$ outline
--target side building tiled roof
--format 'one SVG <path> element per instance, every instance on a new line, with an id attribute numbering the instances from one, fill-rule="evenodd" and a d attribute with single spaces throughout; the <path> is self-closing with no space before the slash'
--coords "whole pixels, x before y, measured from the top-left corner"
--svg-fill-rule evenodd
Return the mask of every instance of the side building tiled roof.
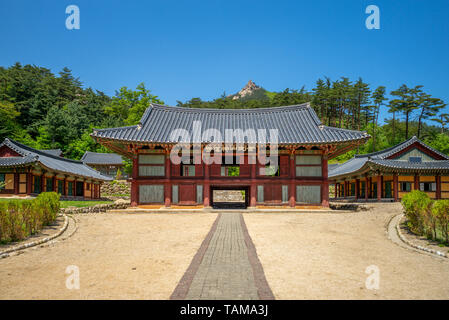
<path id="1" fill-rule="evenodd" d="M 213 137 L 209 139 L 195 135 L 194 122 L 199 121 L 203 133 L 208 129 L 216 129 L 225 140 L 227 129 L 239 129 L 243 131 L 250 129 L 254 130 L 256 134 L 258 129 L 267 130 L 267 140 L 271 139 L 268 129 L 278 129 L 278 144 L 312 144 L 345 143 L 354 141 L 367 140 L 370 136 L 365 132 L 329 127 L 322 125 L 310 104 L 305 104 L 282 107 L 250 109 L 209 109 L 174 107 L 153 104 L 147 109 L 138 125 L 125 127 L 104 129 L 94 129 L 92 136 L 96 138 L 126 142 L 144 142 L 177 143 L 179 138 L 170 136 L 175 129 L 181 129 L 189 133 L 193 141 L 206 143 L 213 142 Z M 232 138 L 234 143 L 257 143 L 257 137 L 252 134 L 246 135 L 240 134 Z"/>
<path id="2" fill-rule="evenodd" d="M 123 160 L 121 156 L 117 154 L 113 153 L 99 153 L 86 151 L 80 160 L 85 163 L 89 165 L 122 165 Z"/>
<path id="3" fill-rule="evenodd" d="M 38 163 L 47 168 L 61 173 L 68 174 L 101 181 L 109 181 L 113 179 L 103 175 L 83 163 L 83 162 L 60 157 L 30 147 L 22 144 L 11 139 L 6 138 L 0 145 L 0 147 L 7 146 L 22 156 L 18 157 L 8 157 L 0 158 L 0 167 L 22 166 L 27 164 Z"/>
<path id="4" fill-rule="evenodd" d="M 435 149 L 432 148 L 415 137 L 413 137 L 403 142 L 390 148 L 372 153 L 360 155 L 356 155 L 351 159 L 340 165 L 333 167 L 329 167 L 329 172 L 328 177 L 332 179 L 355 175 L 365 172 L 372 169 L 382 169 L 386 171 L 399 172 L 412 172 L 416 171 L 425 172 L 442 172 L 449 173 L 449 157 Z M 440 160 L 417 162 L 412 162 L 405 160 L 400 160 L 392 159 L 391 157 L 412 145 L 417 143 L 445 160 Z"/>

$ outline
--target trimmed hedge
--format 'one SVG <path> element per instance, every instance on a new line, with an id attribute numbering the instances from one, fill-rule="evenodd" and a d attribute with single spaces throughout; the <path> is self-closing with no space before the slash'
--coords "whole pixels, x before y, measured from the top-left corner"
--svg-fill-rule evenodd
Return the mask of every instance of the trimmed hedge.
<path id="1" fill-rule="evenodd" d="M 409 228 L 413 233 L 426 236 L 427 238 L 444 242 L 449 245 L 449 200 L 438 200 L 434 201 L 424 192 L 416 190 L 405 195 L 402 200 L 402 204 L 408 221 L 407 222 Z"/>
<path id="2" fill-rule="evenodd" d="M 10 200 L 0 202 L 0 243 L 7 243 L 13 241 L 19 241 L 24 239 L 30 235 L 37 233 L 42 227 L 51 223 L 55 220 L 60 208 L 60 203 L 59 201 L 60 195 L 54 192 L 46 192 L 38 195 L 35 199 L 29 200 Z"/>

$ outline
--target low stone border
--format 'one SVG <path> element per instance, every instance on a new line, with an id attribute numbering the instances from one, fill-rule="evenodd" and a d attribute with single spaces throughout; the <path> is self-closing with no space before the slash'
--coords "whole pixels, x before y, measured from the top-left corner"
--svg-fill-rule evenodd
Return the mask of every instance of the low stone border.
<path id="1" fill-rule="evenodd" d="M 105 211 L 114 210 L 126 209 L 130 206 L 130 202 L 119 202 L 121 203 L 103 204 L 98 204 L 94 206 L 84 207 L 75 207 L 61 208 L 60 211 L 65 214 L 73 214 L 92 213 L 107 212 Z"/>
<path id="2" fill-rule="evenodd" d="M 446 258 L 449 258 L 449 255 L 442 252 L 415 244 L 410 241 L 406 238 L 402 232 L 400 227 L 401 221 L 404 216 L 404 214 L 402 214 L 402 216 L 398 221 L 395 228 L 400 239 L 406 244 L 416 249 L 420 250 Z"/>
<path id="3" fill-rule="evenodd" d="M 68 225 L 68 219 L 67 215 L 63 214 L 64 218 L 64 223 L 63 225 L 58 232 L 53 235 L 38 240 L 23 244 L 18 245 L 12 248 L 2 251 L 0 251 L 0 259 L 3 258 L 10 256 L 10 253 L 28 248 L 39 245 L 52 240 L 59 236 L 67 229 Z"/>

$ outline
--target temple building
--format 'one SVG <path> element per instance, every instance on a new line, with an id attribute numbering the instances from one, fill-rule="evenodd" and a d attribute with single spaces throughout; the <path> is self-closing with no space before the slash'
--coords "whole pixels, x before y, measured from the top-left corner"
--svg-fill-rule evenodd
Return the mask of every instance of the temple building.
<path id="1" fill-rule="evenodd" d="M 6 138 L 0 145 L 0 182 L 2 186 L 0 188 L 0 195 L 4 196 L 13 195 L 23 196 L 36 195 L 42 192 L 58 192 L 63 198 L 84 199 L 96 199 L 100 198 L 100 185 L 105 181 L 113 180 L 111 178 L 100 174 L 100 173 L 79 161 L 64 158 L 46 150 L 37 150 L 17 142 L 11 139 Z"/>
<path id="2" fill-rule="evenodd" d="M 113 178 L 127 178 L 127 175 L 124 171 L 124 166 L 122 157 L 120 155 L 113 153 L 101 153 L 86 151 L 80 160 L 87 165 L 95 169 L 104 175 L 109 176 Z M 116 176 L 120 171 L 120 177 Z"/>
<path id="3" fill-rule="evenodd" d="M 133 170 L 131 179 L 131 205 L 147 207 L 221 207 L 214 199 L 215 190 L 239 190 L 243 197 L 243 207 L 275 206 L 284 207 L 325 207 L 329 206 L 328 160 L 366 142 L 371 136 L 362 132 L 323 126 L 311 106 L 306 104 L 292 106 L 257 109 L 199 109 L 166 106 L 153 104 L 147 109 L 138 125 L 105 129 L 94 129 L 91 136 L 99 143 L 118 153 L 133 160 Z M 183 152 L 181 163 L 172 160 L 172 156 L 179 145 L 189 149 L 186 156 Z M 266 164 L 265 157 L 276 160 L 277 166 Z M 222 152 L 215 158 L 217 145 Z M 213 155 L 214 162 L 208 160 L 207 155 Z"/>
<path id="4" fill-rule="evenodd" d="M 449 199 L 449 157 L 425 144 L 415 137 L 390 148 L 369 154 L 357 155 L 352 159 L 342 164 L 333 166 L 329 171 L 329 182 L 335 186 L 335 199 L 341 199 L 387 201 L 398 201 L 407 193 L 413 190 L 420 190 L 427 193 L 432 199 Z"/>

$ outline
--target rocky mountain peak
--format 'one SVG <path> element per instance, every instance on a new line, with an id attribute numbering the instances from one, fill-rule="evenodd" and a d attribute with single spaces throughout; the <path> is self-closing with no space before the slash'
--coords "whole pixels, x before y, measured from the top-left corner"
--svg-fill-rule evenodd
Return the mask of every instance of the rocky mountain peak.
<path id="1" fill-rule="evenodd" d="M 239 99 L 252 94 L 257 90 L 261 88 L 255 84 L 252 80 L 249 80 L 247 84 L 236 94 L 233 97 L 234 101 L 235 99 Z"/>

